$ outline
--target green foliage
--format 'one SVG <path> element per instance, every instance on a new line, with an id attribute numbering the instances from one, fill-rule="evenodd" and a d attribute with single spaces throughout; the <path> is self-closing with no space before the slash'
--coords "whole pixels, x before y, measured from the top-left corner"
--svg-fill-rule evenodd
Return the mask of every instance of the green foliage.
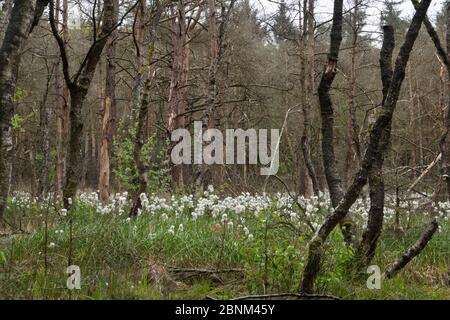
<path id="1" fill-rule="evenodd" d="M 21 115 L 17 114 L 14 114 L 12 118 L 12 124 L 13 130 L 17 132 L 24 133 L 25 131 L 25 129 L 23 127 L 24 119 Z"/>
<path id="2" fill-rule="evenodd" d="M 266 291 L 287 292 L 294 292 L 298 286 L 298 276 L 301 272 L 304 262 L 301 252 L 298 245 L 302 243 L 303 239 L 294 233 L 289 232 L 285 229 L 280 227 L 277 220 L 270 211 L 266 210 L 256 218 L 255 240 L 250 242 L 247 247 L 242 248 L 242 255 L 248 259 L 247 264 L 249 287 L 249 291 L 255 293 Z"/>
<path id="3" fill-rule="evenodd" d="M 399 8 L 404 2 L 404 0 L 384 0 L 384 8 L 381 14 L 381 25 L 389 25 L 393 26 L 396 30 L 400 32 L 404 32 L 408 28 L 409 22 L 401 17 L 403 11 Z"/>
<path id="4" fill-rule="evenodd" d="M 286 4 L 287 3 L 283 0 L 279 3 L 278 10 L 274 18 L 273 28 L 273 32 L 277 41 L 277 42 L 281 42 L 285 40 L 290 40 L 294 39 L 296 32 L 295 26 L 293 24 L 289 15 L 289 9 Z"/>
<path id="5" fill-rule="evenodd" d="M 137 168 L 134 159 L 134 147 L 135 149 L 134 139 L 136 130 L 135 125 L 128 129 L 123 129 L 124 125 L 122 123 L 122 134 L 117 136 L 114 142 L 114 152 L 112 158 L 113 166 L 113 173 L 121 188 L 125 190 L 136 191 L 138 187 L 138 177 Z M 158 147 L 155 135 L 153 135 L 145 143 L 141 151 L 141 156 L 146 167 L 149 168 L 147 177 L 148 181 L 148 188 L 147 192 L 151 193 L 157 190 L 165 190 L 169 186 L 170 180 L 170 174 L 169 160 L 165 154 L 166 146 Z M 158 151 L 156 163 L 151 163 L 152 154 L 155 147 Z"/>
<path id="6" fill-rule="evenodd" d="M 29 92 L 23 88 L 17 87 L 15 93 L 14 98 L 14 102 L 19 102 L 24 99 L 28 97 L 29 96 Z"/>

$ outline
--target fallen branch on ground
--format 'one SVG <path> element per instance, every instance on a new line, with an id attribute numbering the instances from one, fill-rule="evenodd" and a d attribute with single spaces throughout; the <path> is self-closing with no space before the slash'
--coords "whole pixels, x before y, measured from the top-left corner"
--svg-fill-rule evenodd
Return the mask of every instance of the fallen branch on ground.
<path id="1" fill-rule="evenodd" d="M 417 242 L 406 251 L 394 264 L 386 273 L 386 278 L 389 279 L 393 278 L 396 274 L 402 270 L 411 260 L 421 253 L 433 236 L 438 229 L 439 226 L 436 220 L 433 220 L 428 226 Z"/>
<path id="2" fill-rule="evenodd" d="M 221 269 L 217 270 L 211 269 L 197 269 L 193 268 L 191 269 L 187 268 L 183 268 L 167 267 L 169 268 L 171 272 L 178 273 L 201 273 L 214 274 L 233 273 L 238 273 L 245 272 L 245 270 L 243 269 Z"/>
<path id="3" fill-rule="evenodd" d="M 275 294 L 255 295 L 251 295 L 239 297 L 231 299 L 231 301 L 242 300 L 268 299 L 271 298 L 296 298 L 300 300 L 342 300 L 341 298 L 333 296 L 327 295 L 311 294 L 307 294 L 285 293 L 281 293 L 279 294 Z"/>

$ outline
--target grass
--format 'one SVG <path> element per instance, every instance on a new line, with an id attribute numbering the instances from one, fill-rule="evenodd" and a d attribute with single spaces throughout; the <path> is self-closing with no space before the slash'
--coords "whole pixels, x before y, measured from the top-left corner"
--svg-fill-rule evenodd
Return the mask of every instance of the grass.
<path id="1" fill-rule="evenodd" d="M 234 227 L 208 214 L 194 220 L 189 211 L 176 215 L 169 211 L 166 217 L 162 214 L 145 213 L 136 219 L 130 220 L 123 215 L 99 214 L 95 206 L 84 203 L 76 205 L 68 216 L 62 216 L 59 209 L 42 203 L 37 203 L 23 207 L 10 205 L 6 219 L 16 227 L 20 226 L 27 234 L 0 237 L 0 299 L 203 299 L 207 296 L 224 299 L 250 294 L 297 292 L 306 256 L 307 245 L 310 235 L 305 230 L 294 228 L 268 208 L 258 214 L 251 212 L 243 212 L 241 221 L 249 230 L 244 232 L 237 222 L 237 218 L 229 214 L 236 222 Z M 317 285 L 318 293 L 333 295 L 346 299 L 450 299 L 450 291 L 446 276 L 449 267 L 450 227 L 447 221 L 421 255 L 415 259 L 394 279 L 384 281 L 381 290 L 369 290 L 366 285 L 367 275 L 354 275 L 350 267 L 353 255 L 342 243 L 342 238 L 339 231 L 333 232 L 327 244 L 327 253 Z M 411 223 L 412 227 L 400 234 L 386 224 L 373 262 L 383 270 L 417 240 L 427 219 L 418 215 Z M 69 264 L 77 265 L 81 268 L 82 290 L 68 290 L 66 268 Z M 240 269 L 221 274 L 183 272 L 173 268 L 218 270 Z"/>

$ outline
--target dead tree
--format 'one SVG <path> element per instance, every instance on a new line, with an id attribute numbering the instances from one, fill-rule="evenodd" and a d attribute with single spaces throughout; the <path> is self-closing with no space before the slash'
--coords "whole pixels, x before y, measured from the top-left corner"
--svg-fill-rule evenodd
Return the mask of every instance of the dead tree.
<path id="1" fill-rule="evenodd" d="M 412 50 L 421 28 L 422 23 L 426 16 L 431 0 L 423 0 L 415 13 L 396 61 L 391 83 L 387 94 L 386 101 L 376 121 L 370 131 L 367 147 L 359 169 L 351 185 L 336 208 L 333 213 L 329 215 L 319 229 L 314 237 L 310 242 L 308 256 L 303 275 L 301 286 L 301 291 L 305 293 L 312 293 L 314 288 L 314 282 L 319 272 L 323 254 L 324 244 L 330 234 L 334 229 L 346 216 L 349 210 L 359 196 L 362 189 L 366 184 L 374 163 L 378 159 L 384 155 L 388 144 L 380 144 L 380 140 L 383 134 L 388 134 L 388 142 L 390 139 L 390 128 L 392 120 L 397 104 L 401 87 L 405 76 L 406 67 Z M 342 1 L 336 0 L 336 3 L 339 8 L 335 14 L 333 24 L 342 24 Z M 336 65 L 336 56 L 330 61 L 325 74 L 332 72 L 328 69 L 334 69 Z M 332 43 L 330 52 L 338 53 L 339 46 L 334 43 Z M 325 85 L 329 84 L 328 80 Z"/>
<path id="2" fill-rule="evenodd" d="M 436 231 L 438 230 L 439 226 L 436 220 L 433 220 L 428 226 L 424 232 L 415 244 L 408 249 L 388 270 L 385 275 L 387 279 L 393 278 L 396 274 L 402 270 L 409 262 L 422 252 L 422 250 L 426 247 L 428 243 L 432 238 Z"/>
<path id="3" fill-rule="evenodd" d="M 0 51 L 0 156 L 0 219 L 2 219 L 7 203 L 7 199 L 11 186 L 11 182 L 13 151 L 13 142 L 12 119 L 14 112 L 14 99 L 21 57 L 21 52 L 29 37 L 34 28 L 38 23 L 48 2 L 44 0 L 16 0 L 12 9 L 11 14 Z"/>

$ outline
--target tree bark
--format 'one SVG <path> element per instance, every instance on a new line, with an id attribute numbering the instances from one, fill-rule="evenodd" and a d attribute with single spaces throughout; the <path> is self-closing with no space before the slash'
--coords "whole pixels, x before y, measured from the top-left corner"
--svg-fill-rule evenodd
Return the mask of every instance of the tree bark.
<path id="1" fill-rule="evenodd" d="M 335 0 L 334 4 L 333 21 L 330 38 L 330 46 L 327 64 L 318 88 L 322 126 L 322 148 L 323 164 L 331 200 L 333 207 L 336 208 L 343 198 L 344 192 L 341 178 L 338 171 L 334 145 L 334 115 L 333 104 L 330 94 L 331 87 L 334 81 L 336 74 L 340 48 L 342 40 L 343 16 L 343 0 Z M 347 214 L 345 218 L 339 221 L 344 239 L 347 244 L 353 244 L 354 238 L 354 224 L 351 218 Z"/>
<path id="2" fill-rule="evenodd" d="M 118 33 L 116 29 L 112 34 L 107 48 L 106 59 L 105 93 L 101 111 L 102 121 L 99 166 L 99 185 L 100 199 L 103 204 L 107 203 L 109 199 L 110 189 L 110 163 L 113 134 L 115 127 L 116 97 L 115 93 L 116 87 L 116 66 L 114 61 L 116 52 L 116 42 Z M 113 23 L 117 25 L 119 16 L 119 5 L 118 0 L 114 0 L 114 12 Z"/>
<path id="3" fill-rule="evenodd" d="M 315 76 L 314 71 L 315 67 L 315 40 L 314 33 L 315 25 L 314 20 L 315 0 L 304 0 L 303 7 L 303 27 L 302 46 L 303 54 L 301 64 L 302 62 L 302 81 L 301 85 L 303 93 L 303 105 L 302 109 L 303 117 L 303 129 L 301 139 L 301 147 L 303 159 L 307 170 L 306 180 L 306 186 L 311 185 L 314 194 L 318 196 L 319 188 L 317 177 L 311 157 L 310 143 L 311 131 L 310 115 L 314 101 L 313 93 L 315 89 Z"/>
<path id="4" fill-rule="evenodd" d="M 3 41 L 4 37 L 7 25 L 8 25 L 14 1 L 12 0 L 4 0 L 2 5 L 0 9 L 0 45 Z"/>
<path id="5" fill-rule="evenodd" d="M 358 269 L 361 270 L 366 266 L 370 265 L 375 253 L 377 242 L 381 234 L 384 216 L 385 187 L 382 170 L 383 169 L 384 157 L 380 151 L 378 156 L 374 162 L 373 167 L 369 176 L 369 184 L 370 190 L 369 194 L 370 200 L 370 206 L 367 225 L 362 237 L 362 239 L 356 255 L 356 260 L 358 264 Z M 392 64 L 393 52 L 395 48 L 395 29 L 391 26 L 383 26 L 383 33 L 384 35 L 382 48 L 380 54 L 380 62 L 381 76 L 383 88 L 383 96 L 381 105 L 383 106 L 386 100 L 389 88 L 392 80 L 393 70 Z M 389 141 L 390 124 L 387 129 L 383 133 L 380 139 L 380 146 L 385 146 Z"/>
<path id="6" fill-rule="evenodd" d="M 159 0 L 155 0 L 155 5 L 154 12 L 149 29 L 150 35 L 150 40 L 147 60 L 147 74 L 143 89 L 139 94 L 141 95 L 139 108 L 138 111 L 138 122 L 136 132 L 134 139 L 134 150 L 133 155 L 138 177 L 138 188 L 134 195 L 133 204 L 129 213 L 129 217 L 136 217 L 142 206 L 140 195 L 146 192 L 147 188 L 147 177 L 149 168 L 147 167 L 142 158 L 142 149 L 145 143 L 144 139 L 146 134 L 146 130 L 145 126 L 147 122 L 148 113 L 151 95 L 152 83 L 155 76 L 154 71 L 151 65 L 155 51 L 156 35 L 156 31 L 161 18 L 164 7 Z M 156 153 L 159 152 L 159 147 L 154 146 L 152 153 L 152 163 L 156 162 Z"/>
<path id="7" fill-rule="evenodd" d="M 60 68 L 60 60 L 58 59 L 56 66 L 56 70 L 54 79 L 54 83 L 56 95 L 55 99 L 56 109 L 56 151 L 55 172 L 56 170 L 55 179 L 55 190 L 58 197 L 62 200 L 62 193 L 64 170 L 64 163 L 63 148 L 64 144 L 63 140 L 64 134 L 64 105 L 67 103 L 62 99 L 64 98 L 62 89 L 64 85 L 61 83 Z M 57 0 L 55 6 L 55 23 L 59 29 L 60 15 L 60 0 Z"/>
<path id="8" fill-rule="evenodd" d="M 172 42 L 173 48 L 172 59 L 168 105 L 168 116 L 167 125 L 169 138 L 173 131 L 181 127 L 182 124 L 180 114 L 180 109 L 183 105 L 183 74 L 184 68 L 183 64 L 184 60 L 184 47 L 187 39 L 186 24 L 186 8 L 187 4 L 185 0 L 178 0 L 171 9 L 172 15 L 176 15 L 177 18 L 172 20 Z M 183 185 L 183 169 L 182 165 L 172 166 L 172 177 L 174 185 Z M 172 142 L 168 155 L 170 156 L 170 150 L 176 145 Z"/>
<path id="9" fill-rule="evenodd" d="M 236 1 L 237 0 L 231 0 L 228 9 L 226 8 L 225 3 L 221 3 L 221 20 L 218 29 L 216 24 L 217 20 L 217 12 L 215 0 L 209 0 L 209 19 L 210 45 L 210 63 L 208 71 L 207 84 L 207 91 L 206 108 L 201 118 L 203 131 L 207 130 L 211 126 L 213 125 L 212 121 L 218 105 L 218 92 L 217 77 L 220 63 L 225 52 L 225 37 L 230 15 Z M 212 183 L 212 175 L 210 166 L 203 164 L 199 169 L 196 180 L 195 185 L 197 189 L 201 188 L 206 189 L 208 185 Z"/>
<path id="10" fill-rule="evenodd" d="M 301 291 L 305 293 L 311 293 L 314 289 L 314 282 L 320 270 L 320 265 L 324 249 L 323 246 L 329 235 L 336 226 L 345 218 L 350 208 L 355 202 L 359 196 L 362 189 L 367 182 L 368 177 L 376 160 L 384 154 L 387 145 L 381 146 L 380 142 L 380 138 L 385 131 L 390 141 L 390 133 L 389 129 L 399 96 L 400 90 L 404 80 L 406 67 L 413 47 L 418 35 L 430 4 L 432 0 L 423 0 L 416 12 L 413 18 L 398 56 L 396 62 L 391 84 L 388 91 L 386 101 L 379 116 L 370 132 L 367 148 L 359 169 L 352 184 L 347 191 L 342 200 L 331 215 L 329 215 L 309 244 L 309 250 L 307 262 L 304 270 Z M 336 66 L 332 62 L 330 67 Z"/>
<path id="11" fill-rule="evenodd" d="M 40 104 L 40 122 L 39 126 L 41 134 L 41 139 L 40 143 L 42 155 L 42 163 L 41 167 L 39 171 L 38 186 L 37 195 L 43 199 L 46 197 L 49 191 L 49 178 L 50 166 L 51 144 L 51 140 L 49 123 L 52 112 L 48 105 L 48 96 L 50 91 L 51 83 L 53 75 L 54 67 L 52 68 L 48 65 L 48 61 L 46 61 L 47 71 L 47 79 L 46 88 L 44 93 L 43 98 Z"/>
<path id="12" fill-rule="evenodd" d="M 0 220 L 2 219 L 7 203 L 7 199 L 11 185 L 13 146 L 12 118 L 14 113 L 14 98 L 17 82 L 19 67 L 21 59 L 21 51 L 26 43 L 31 32 L 37 24 L 48 1 L 40 0 L 31 1 L 29 0 L 16 0 L 13 7 L 8 25 L 0 51 Z"/>
<path id="13" fill-rule="evenodd" d="M 447 108 L 445 120 L 445 131 L 441 138 L 440 145 L 441 152 L 442 156 L 441 165 L 441 172 L 447 187 L 447 197 L 450 202 L 450 93 L 448 96 Z M 447 55 L 443 56 L 448 58 L 447 59 L 445 63 L 447 68 L 447 75 L 448 87 L 450 90 L 450 65 L 449 61 L 450 59 L 450 3 L 446 3 L 447 19 L 447 32 L 446 36 L 447 46 Z"/>
<path id="14" fill-rule="evenodd" d="M 351 56 L 351 66 L 349 83 L 348 106 L 347 130 L 346 137 L 346 156 L 344 170 L 345 184 L 346 188 L 348 187 L 354 174 L 353 169 L 357 166 L 361 156 L 359 139 L 358 134 L 358 126 L 356 117 L 357 107 L 356 100 L 357 80 L 357 63 L 358 45 L 360 29 L 360 26 L 358 22 L 359 10 L 362 3 L 357 0 L 354 3 L 353 13 L 350 16 L 350 21 L 352 33 Z"/>

